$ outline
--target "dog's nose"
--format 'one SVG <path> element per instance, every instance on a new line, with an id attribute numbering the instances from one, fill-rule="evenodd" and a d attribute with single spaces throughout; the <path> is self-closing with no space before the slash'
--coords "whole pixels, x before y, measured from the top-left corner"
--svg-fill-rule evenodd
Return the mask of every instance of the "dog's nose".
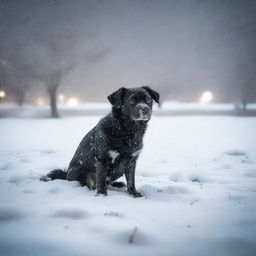
<path id="1" fill-rule="evenodd" d="M 143 115 L 146 116 L 148 116 L 150 114 L 150 110 L 148 106 L 142 106 L 141 110 Z"/>

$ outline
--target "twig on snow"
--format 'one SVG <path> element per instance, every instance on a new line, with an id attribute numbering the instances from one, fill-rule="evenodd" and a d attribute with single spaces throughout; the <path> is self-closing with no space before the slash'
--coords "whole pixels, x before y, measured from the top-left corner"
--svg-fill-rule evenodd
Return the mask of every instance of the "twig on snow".
<path id="1" fill-rule="evenodd" d="M 129 235 L 129 240 L 127 241 L 131 244 L 134 243 L 135 236 L 138 230 L 138 229 L 139 228 L 135 227 L 132 232 L 130 236 Z"/>

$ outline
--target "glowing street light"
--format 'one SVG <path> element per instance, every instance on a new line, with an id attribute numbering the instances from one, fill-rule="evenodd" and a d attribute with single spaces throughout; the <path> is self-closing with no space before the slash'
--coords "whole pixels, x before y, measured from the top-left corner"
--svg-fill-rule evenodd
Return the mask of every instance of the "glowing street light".
<path id="1" fill-rule="evenodd" d="M 70 106 L 74 106 L 78 105 L 79 101 L 77 98 L 71 97 L 73 98 L 69 98 L 67 102 L 68 105 Z"/>
<path id="2" fill-rule="evenodd" d="M 59 100 L 61 104 L 65 104 L 64 103 L 65 96 L 62 94 L 61 93 L 58 97 Z"/>
<path id="3" fill-rule="evenodd" d="M 6 95 L 6 94 L 2 89 L 0 92 L 0 98 L 4 98 Z"/>
<path id="4" fill-rule="evenodd" d="M 213 99 L 213 95 L 211 91 L 204 91 L 199 100 L 200 103 L 206 104 L 210 103 Z"/>
<path id="5" fill-rule="evenodd" d="M 45 105 L 45 101 L 44 98 L 40 97 L 38 97 L 36 101 L 37 105 L 41 105 L 39 106 Z"/>

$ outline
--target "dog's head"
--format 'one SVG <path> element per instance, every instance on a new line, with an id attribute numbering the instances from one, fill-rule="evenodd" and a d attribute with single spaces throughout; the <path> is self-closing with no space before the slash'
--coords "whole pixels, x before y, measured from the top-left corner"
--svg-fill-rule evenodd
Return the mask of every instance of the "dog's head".
<path id="1" fill-rule="evenodd" d="M 153 101 L 159 103 L 159 93 L 147 86 L 135 88 L 121 88 L 115 92 L 108 96 L 110 102 L 115 109 L 119 109 L 123 114 L 128 116 L 135 121 L 147 121 L 150 119 L 152 111 Z"/>

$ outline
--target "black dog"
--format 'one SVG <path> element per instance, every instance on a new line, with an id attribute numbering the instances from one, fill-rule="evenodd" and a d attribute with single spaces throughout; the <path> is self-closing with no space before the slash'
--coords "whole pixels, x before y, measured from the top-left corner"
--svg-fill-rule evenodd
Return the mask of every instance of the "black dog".
<path id="1" fill-rule="evenodd" d="M 47 181 L 57 179 L 66 179 L 70 181 L 79 181 L 82 186 L 86 186 L 90 189 L 97 189 L 98 194 L 107 194 L 107 185 L 111 185 L 119 187 L 126 185 L 120 182 L 113 182 L 125 174 L 128 192 L 135 197 L 141 197 L 142 195 L 136 191 L 135 184 L 135 170 L 136 162 L 143 146 L 143 136 L 147 127 L 147 123 L 151 116 L 153 100 L 159 103 L 159 93 L 146 86 L 137 88 L 121 88 L 117 91 L 111 94 L 108 98 L 113 107 L 111 113 L 104 117 L 99 122 L 82 140 L 77 149 L 73 158 L 70 163 L 67 172 L 59 169 L 51 171 L 47 176 L 42 177 L 41 180 Z"/>

